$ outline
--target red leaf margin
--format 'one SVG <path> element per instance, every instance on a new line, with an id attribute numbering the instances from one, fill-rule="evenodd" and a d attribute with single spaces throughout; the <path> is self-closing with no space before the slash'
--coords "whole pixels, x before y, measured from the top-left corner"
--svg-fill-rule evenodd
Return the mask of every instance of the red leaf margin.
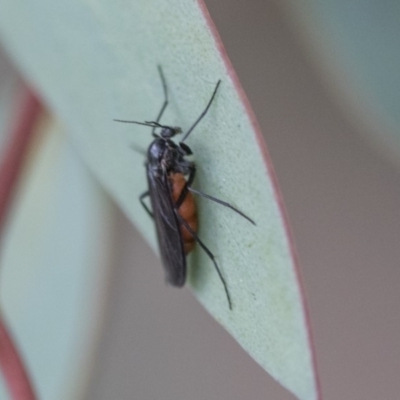
<path id="1" fill-rule="evenodd" d="M 18 98 L 16 114 L 13 118 L 11 127 L 6 140 L 8 140 L 4 149 L 0 166 L 0 235 L 4 235 L 8 214 L 10 210 L 15 191 L 20 179 L 21 174 L 28 149 L 35 131 L 35 126 L 38 118 L 42 112 L 42 105 L 34 93 L 27 86 L 23 86 Z M 26 367 L 16 344 L 4 320 L 4 316 L 0 313 L 0 367 L 8 390 L 13 400 L 36 400 L 37 398 Z"/>
<path id="2" fill-rule="evenodd" d="M 253 128 L 256 134 L 256 138 L 262 154 L 268 175 L 273 185 L 275 198 L 284 224 L 285 232 L 289 246 L 290 252 L 294 267 L 298 285 L 300 289 L 302 304 L 307 330 L 309 348 L 311 353 L 312 363 L 315 379 L 317 399 L 322 400 L 322 393 L 320 379 L 317 366 L 317 361 L 310 314 L 306 299 L 304 284 L 300 269 L 300 265 L 287 212 L 285 208 L 282 195 L 269 153 L 260 127 L 246 95 L 242 87 L 224 46 L 221 38 L 208 10 L 204 0 L 197 0 L 198 5 L 214 39 L 218 50 L 236 90 L 244 106 Z"/>

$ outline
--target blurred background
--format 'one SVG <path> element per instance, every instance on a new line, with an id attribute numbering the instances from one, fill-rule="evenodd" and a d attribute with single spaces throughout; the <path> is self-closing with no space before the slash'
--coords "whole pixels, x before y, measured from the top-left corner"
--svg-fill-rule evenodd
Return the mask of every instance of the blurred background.
<path id="1" fill-rule="evenodd" d="M 312 321 L 324 399 L 396 399 L 400 390 L 398 375 L 400 367 L 400 321 L 398 307 L 400 301 L 399 236 L 400 230 L 399 117 L 396 93 L 400 69 L 393 68 L 399 54 L 392 50 L 394 36 L 391 23 L 399 13 L 398 5 L 391 2 L 368 4 L 334 2 L 336 6 L 310 1 L 301 11 L 291 2 L 207 0 L 207 4 L 230 58 L 260 123 L 278 178 L 291 223 L 302 269 Z M 107 293 L 107 302 L 88 307 L 87 315 L 102 310 L 94 325 L 103 325 L 91 353 L 96 354 L 95 361 L 86 360 L 88 376 L 73 397 L 92 400 L 129 399 L 295 399 L 271 379 L 199 305 L 188 289 L 176 290 L 165 286 L 160 262 L 133 227 L 87 174 L 82 173 L 91 185 L 98 212 L 110 219 L 101 226 L 113 226 L 111 234 L 98 237 L 99 243 L 107 243 L 112 235 L 114 245 L 103 258 L 112 269 L 109 273 L 105 265 L 96 295 Z M 11 107 L 9 101 L 18 85 L 13 68 L 2 52 L 0 56 L 0 130 L 5 131 Z M 52 368 L 60 371 L 52 389 L 48 389 L 43 399 L 67 398 L 63 373 L 70 370 L 76 361 L 58 366 L 56 357 Z M 84 170 L 59 128 L 49 128 L 58 132 L 66 159 L 74 158 L 74 165 Z M 72 332 L 59 344 L 79 352 L 79 332 Z M 13 282 L 11 267 L 3 260 L 5 282 Z M 49 373 L 43 365 L 43 372 L 35 372 L 41 380 Z M 81 279 L 81 269 L 77 268 L 72 281 Z M 94 221 L 89 230 L 102 231 Z M 21 347 L 30 338 L 21 335 Z M 91 276 L 85 276 L 83 282 L 91 282 Z M 83 213 L 94 206 L 90 201 Z M 54 338 L 61 336 L 53 330 Z"/>

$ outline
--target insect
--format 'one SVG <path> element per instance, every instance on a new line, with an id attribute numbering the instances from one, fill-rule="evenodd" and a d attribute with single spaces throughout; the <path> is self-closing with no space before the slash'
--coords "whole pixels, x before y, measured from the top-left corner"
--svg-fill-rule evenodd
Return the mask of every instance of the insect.
<path id="1" fill-rule="evenodd" d="M 231 209 L 255 225 L 254 221 L 243 213 L 228 203 L 197 190 L 192 187 L 196 172 L 195 164 L 187 158 L 193 154 L 189 146 L 184 142 L 207 113 L 215 97 L 221 82 L 220 79 L 217 83 L 208 104 L 198 118 L 183 136 L 182 140 L 177 144 L 171 139 L 182 132 L 182 128 L 159 124 L 168 103 L 168 92 L 165 78 L 161 66 L 158 67 L 164 94 L 164 101 L 155 121 L 140 122 L 128 120 L 115 119 L 114 121 L 142 125 L 152 128 L 152 135 L 154 139 L 147 150 L 146 169 L 148 184 L 148 190 L 140 196 L 140 202 L 150 217 L 154 219 L 162 261 L 166 274 L 167 281 L 174 286 L 181 287 L 185 284 L 187 271 L 186 256 L 194 247 L 195 243 L 199 244 L 211 260 L 222 283 L 225 291 L 229 307 L 232 311 L 232 303 L 227 284 L 214 256 L 197 234 L 198 228 L 197 210 L 193 194 L 201 196 Z M 144 201 L 145 197 L 150 197 L 151 211 Z"/>

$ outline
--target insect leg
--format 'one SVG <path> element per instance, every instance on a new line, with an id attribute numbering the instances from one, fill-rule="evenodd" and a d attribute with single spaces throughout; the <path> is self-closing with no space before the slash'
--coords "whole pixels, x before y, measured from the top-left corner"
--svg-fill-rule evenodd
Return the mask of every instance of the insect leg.
<path id="1" fill-rule="evenodd" d="M 221 200 L 206 194 L 200 191 L 198 191 L 189 186 L 188 190 L 195 194 L 196 194 L 208 199 L 220 204 L 231 209 L 246 219 L 254 225 L 256 225 L 254 221 L 249 217 L 245 214 L 230 204 Z"/>
<path id="2" fill-rule="evenodd" d="M 226 202 L 204 193 L 196 190 L 191 187 L 195 177 L 196 169 L 193 164 L 190 168 L 189 177 L 184 187 L 181 192 L 179 197 L 175 204 L 175 206 L 178 210 L 180 206 L 181 206 L 185 199 L 188 191 L 206 198 L 222 205 L 231 209 L 246 219 L 254 225 L 256 225 L 254 221 L 249 217 L 245 214 L 230 204 Z"/>
<path id="3" fill-rule="evenodd" d="M 134 144 L 132 144 L 130 145 L 131 149 L 132 149 L 138 153 L 139 153 L 145 157 L 147 156 L 147 152 L 143 148 L 139 147 Z"/>
<path id="4" fill-rule="evenodd" d="M 221 80 L 220 79 L 217 83 L 213 93 L 209 101 L 209 102 L 204 110 L 200 115 L 198 118 L 191 127 L 186 133 L 183 138 L 181 142 L 184 142 L 192 131 L 206 114 L 211 105 L 212 101 L 213 101 L 219 86 L 221 82 Z"/>
<path id="5" fill-rule="evenodd" d="M 232 310 L 232 304 L 228 288 L 225 280 L 222 274 L 216 261 L 214 256 L 204 243 L 202 242 L 198 236 L 189 225 L 179 214 L 177 210 L 178 209 L 175 209 L 175 213 L 180 223 L 185 227 L 195 240 L 201 247 L 206 253 L 213 263 L 215 268 L 224 287 L 229 306 L 229 309 Z"/>
<path id="6" fill-rule="evenodd" d="M 166 81 L 163 73 L 161 65 L 158 65 L 157 67 L 159 72 L 163 88 L 164 94 L 164 102 L 158 115 L 155 121 L 158 124 L 168 104 L 168 94 Z M 152 133 L 153 137 L 155 134 L 155 132 L 156 126 L 153 126 Z"/>
<path id="7" fill-rule="evenodd" d="M 147 192 L 142 193 L 139 198 L 140 202 L 141 203 L 143 207 L 151 218 L 154 219 L 153 213 L 151 212 L 147 206 L 144 201 L 144 198 L 149 196 L 149 191 L 145 191 Z"/>

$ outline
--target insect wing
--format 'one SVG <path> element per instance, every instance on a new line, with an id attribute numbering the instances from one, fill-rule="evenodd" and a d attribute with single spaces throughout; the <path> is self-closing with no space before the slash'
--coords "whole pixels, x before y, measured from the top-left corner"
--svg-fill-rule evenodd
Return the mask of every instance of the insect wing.
<path id="1" fill-rule="evenodd" d="M 186 261 L 180 227 L 179 223 L 175 214 L 171 191 L 167 175 L 166 174 L 160 177 L 156 177 L 149 168 L 147 173 L 151 202 L 158 240 L 162 261 L 166 274 L 167 281 L 174 286 L 184 286 L 186 278 Z"/>

